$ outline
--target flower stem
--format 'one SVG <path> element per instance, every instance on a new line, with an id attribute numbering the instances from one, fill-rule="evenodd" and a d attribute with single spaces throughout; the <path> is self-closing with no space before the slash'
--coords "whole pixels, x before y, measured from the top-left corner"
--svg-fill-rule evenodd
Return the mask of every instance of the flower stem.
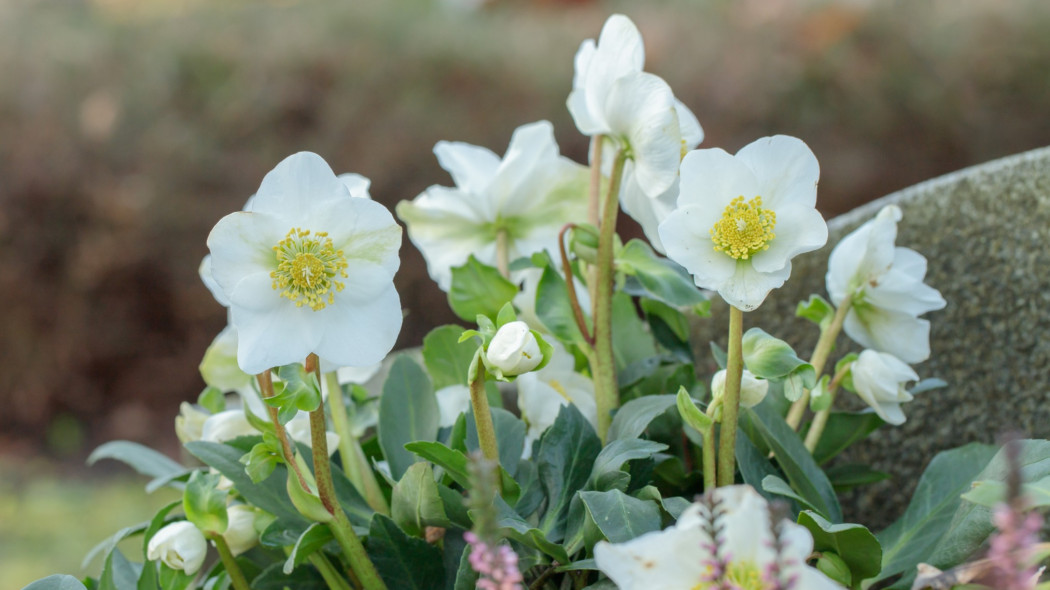
<path id="1" fill-rule="evenodd" d="M 338 572 L 328 559 L 325 557 L 323 552 L 319 551 L 310 555 L 308 559 L 313 566 L 318 570 L 330 589 L 335 590 L 352 590 L 351 586 Z"/>
<path id="2" fill-rule="evenodd" d="M 504 278 L 509 278 L 509 257 L 508 234 L 506 229 L 501 229 L 497 232 L 496 241 L 497 269 Z"/>
<path id="3" fill-rule="evenodd" d="M 347 412 L 337 374 L 333 371 L 325 374 L 325 384 L 328 390 L 328 399 L 333 425 L 339 437 L 339 448 L 343 469 L 349 479 L 362 495 L 373 510 L 385 515 L 389 514 L 389 507 L 356 437 L 352 434 L 347 418 Z"/>
<path id="4" fill-rule="evenodd" d="M 591 164 L 590 171 L 589 214 L 589 222 L 597 228 L 600 220 L 600 190 L 601 180 L 602 150 L 604 139 L 604 135 L 597 135 L 592 138 Z"/>
<path id="5" fill-rule="evenodd" d="M 702 462 L 704 489 L 705 491 L 714 489 L 716 486 L 716 448 L 715 435 L 716 429 L 713 423 L 710 428 L 703 433 Z"/>
<path id="6" fill-rule="evenodd" d="M 614 253 L 617 219 L 619 202 L 618 198 L 622 174 L 627 154 L 622 148 L 617 154 L 613 166 L 609 187 L 601 214 L 597 260 L 597 273 L 594 288 L 594 307 L 593 311 L 596 366 L 592 366 L 595 388 L 599 437 L 604 443 L 612 419 L 611 412 L 620 405 L 612 338 L 612 301 L 615 270 L 614 265 Z"/>
<path id="7" fill-rule="evenodd" d="M 498 443 L 496 438 L 490 409 L 485 389 L 486 377 L 487 373 L 483 362 L 476 360 L 477 369 L 476 374 L 469 384 L 471 400 L 478 436 L 480 448 L 485 459 L 493 461 L 498 465 L 499 461 Z M 497 486 L 499 483 L 499 478 L 497 478 Z"/>
<path id="8" fill-rule="evenodd" d="M 225 540 L 222 535 L 213 533 L 209 535 L 217 549 L 225 570 L 229 577 L 231 582 L 231 586 L 236 590 L 250 590 L 250 587 L 242 571 L 236 561 Z"/>
<path id="9" fill-rule="evenodd" d="M 740 390 L 743 369 L 742 346 L 742 338 L 743 312 L 734 306 L 730 306 L 728 349 L 725 389 L 722 399 L 722 418 L 718 448 L 718 460 L 717 483 L 719 487 L 733 485 L 735 478 L 735 445 L 739 412 Z"/>
<path id="10" fill-rule="evenodd" d="M 359 578 L 366 590 L 385 590 L 386 587 L 353 529 L 346 514 L 337 498 L 332 477 L 327 446 L 326 422 L 323 404 L 310 413 L 311 439 L 315 478 L 319 497 L 326 510 L 335 517 L 328 525 L 348 560 L 352 569 Z M 320 378 L 319 360 L 316 354 L 311 353 L 306 359 L 305 368 Z"/>
<path id="11" fill-rule="evenodd" d="M 276 435 L 281 445 L 283 457 L 288 468 L 296 475 L 302 488 L 309 489 L 306 479 L 300 470 L 286 432 L 279 420 L 277 408 L 266 404 L 267 411 L 274 426 Z M 271 371 L 264 371 L 256 376 L 263 398 L 269 398 L 274 396 Z"/>
<path id="12" fill-rule="evenodd" d="M 566 283 L 566 287 L 575 322 L 585 341 L 592 347 L 594 346 L 594 337 L 587 326 L 585 317 L 576 292 L 575 282 L 565 246 L 565 241 L 564 236 L 567 231 L 576 227 L 574 223 L 570 223 L 565 225 L 559 233 L 558 239 L 559 245 L 559 252 Z"/>
<path id="13" fill-rule="evenodd" d="M 820 336 L 812 354 L 810 363 L 814 368 L 818 381 L 822 374 L 829 355 L 842 328 L 845 319 L 852 304 L 852 294 L 848 294 L 840 304 L 831 322 L 826 328 L 822 328 Z M 807 407 L 808 407 L 810 395 L 808 390 L 803 392 L 802 396 L 793 403 L 786 417 L 786 421 L 792 429 L 797 430 Z"/>
<path id="14" fill-rule="evenodd" d="M 825 428 L 831 412 L 831 404 L 833 404 L 839 386 L 842 380 L 849 371 L 851 363 L 846 366 L 841 368 L 830 382 L 826 394 L 830 396 L 830 401 L 828 407 L 816 413 L 811 424 L 805 440 L 805 446 L 811 453 L 815 450 Z"/>

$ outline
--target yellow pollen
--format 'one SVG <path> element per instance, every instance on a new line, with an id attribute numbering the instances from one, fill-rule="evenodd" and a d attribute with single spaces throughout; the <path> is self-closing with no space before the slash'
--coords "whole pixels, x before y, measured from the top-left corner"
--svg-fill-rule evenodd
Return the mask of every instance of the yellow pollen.
<path id="1" fill-rule="evenodd" d="M 745 202 L 744 196 L 738 196 L 724 210 L 722 218 L 711 228 L 710 233 L 716 251 L 721 251 L 738 260 L 749 258 L 758 252 L 768 249 L 769 243 L 775 236 L 773 231 L 776 221 L 775 212 L 762 208 L 761 195 Z"/>
<path id="2" fill-rule="evenodd" d="M 552 379 L 548 383 L 551 387 L 553 389 L 566 400 L 571 403 L 574 401 L 568 393 L 562 384 L 557 380 Z"/>
<path id="3" fill-rule="evenodd" d="M 344 290 L 345 284 L 336 277 L 347 278 L 347 262 L 342 250 L 336 250 L 326 232 L 313 233 L 294 227 L 274 248 L 278 267 L 269 274 L 273 280 L 272 289 L 280 291 L 280 295 L 295 303 L 297 307 L 308 306 L 316 312 L 334 302 L 334 293 Z"/>

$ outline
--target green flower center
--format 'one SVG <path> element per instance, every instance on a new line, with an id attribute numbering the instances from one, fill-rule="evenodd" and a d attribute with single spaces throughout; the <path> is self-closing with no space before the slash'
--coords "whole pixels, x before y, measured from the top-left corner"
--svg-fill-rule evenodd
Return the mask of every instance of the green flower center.
<path id="1" fill-rule="evenodd" d="M 347 260 L 342 250 L 336 250 L 326 232 L 312 233 L 308 230 L 294 228 L 273 248 L 276 254 L 277 269 L 271 272 L 272 288 L 280 291 L 280 295 L 295 303 L 297 307 L 308 306 L 316 312 L 334 302 L 334 293 L 344 290 L 345 284 L 336 277 L 347 278 Z"/>
<path id="2" fill-rule="evenodd" d="M 775 236 L 773 230 L 776 223 L 776 213 L 762 208 L 762 198 L 758 195 L 746 203 L 743 196 L 738 196 L 726 207 L 721 218 L 710 231 L 715 250 L 723 252 L 737 260 L 746 260 L 758 252 L 768 249 L 769 243 Z"/>
<path id="3" fill-rule="evenodd" d="M 690 590 L 711 590 L 722 587 L 725 582 L 729 583 L 731 588 L 738 590 L 763 590 L 767 587 L 762 571 L 754 563 L 737 561 L 729 563 L 723 580 L 704 581 L 695 586 Z"/>

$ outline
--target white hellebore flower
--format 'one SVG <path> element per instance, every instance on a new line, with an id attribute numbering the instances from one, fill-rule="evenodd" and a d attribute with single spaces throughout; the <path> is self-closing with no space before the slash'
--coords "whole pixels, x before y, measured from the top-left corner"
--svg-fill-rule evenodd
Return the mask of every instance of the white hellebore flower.
<path id="1" fill-rule="evenodd" d="M 485 353 L 488 367 L 501 371 L 503 376 L 510 377 L 529 372 L 539 366 L 543 360 L 543 355 L 538 341 L 535 335 L 525 322 L 519 320 L 510 322 L 500 327 L 490 342 Z"/>
<path id="2" fill-rule="evenodd" d="M 156 532 L 147 545 L 147 559 L 151 561 L 159 560 L 165 565 L 170 568 L 183 571 L 188 575 L 194 575 L 201 567 L 204 561 L 207 550 L 206 540 L 201 532 L 190 521 L 179 521 L 167 525 Z"/>
<path id="3" fill-rule="evenodd" d="M 887 205 L 873 218 L 842 239 L 830 254 L 826 285 L 832 302 L 838 306 L 851 294 L 852 304 L 844 323 L 845 333 L 862 346 L 889 353 L 908 363 L 922 362 L 929 357 L 929 321 L 918 319 L 921 314 L 945 307 L 946 302 L 937 290 L 923 283 L 927 266 L 925 257 L 911 249 L 895 246 L 897 224 L 903 216 L 897 205 Z"/>
<path id="4" fill-rule="evenodd" d="M 312 352 L 336 366 L 368 366 L 381 360 L 391 349 L 400 330 L 402 319 L 399 297 L 393 285 L 393 276 L 399 266 L 400 228 L 383 206 L 365 198 L 351 198 L 348 188 L 318 155 L 302 151 L 285 159 L 265 177 L 247 212 L 235 212 L 221 219 L 208 237 L 213 278 L 230 304 L 231 321 L 238 333 L 238 364 L 246 373 L 256 374 L 277 366 L 302 361 Z"/>
<path id="5" fill-rule="evenodd" d="M 581 133 L 591 136 L 605 136 L 614 143 L 614 148 L 628 150 L 633 161 L 633 173 L 637 178 L 637 183 L 648 196 L 657 197 L 671 186 L 677 176 L 682 149 L 682 136 L 678 110 L 689 111 L 681 103 L 677 103 L 668 84 L 658 76 L 643 71 L 645 56 L 641 35 L 632 21 L 624 15 L 616 14 L 607 19 L 596 44 L 593 39 L 584 40 L 576 54 L 573 87 L 567 101 L 567 107 Z"/>
<path id="6" fill-rule="evenodd" d="M 575 360 L 560 343 L 552 339 L 550 343 L 554 349 L 550 362 L 540 370 L 521 375 L 517 380 L 518 390 L 518 405 L 522 416 L 528 427 L 526 434 L 526 443 L 523 452 L 526 457 L 531 455 L 531 446 L 547 428 L 553 425 L 562 407 L 571 403 L 576 406 L 583 416 L 597 429 L 597 412 L 593 381 L 574 370 Z"/>
<path id="7" fill-rule="evenodd" d="M 436 397 L 439 410 L 439 428 L 450 427 L 454 425 L 460 414 L 468 411 L 471 407 L 470 389 L 466 386 L 461 384 L 453 384 L 440 389 L 435 392 Z"/>
<path id="8" fill-rule="evenodd" d="M 234 556 L 241 554 L 258 544 L 259 536 L 254 526 L 256 514 L 255 510 L 248 505 L 237 504 L 227 507 L 228 526 L 222 536 Z"/>
<path id="9" fill-rule="evenodd" d="M 742 375 L 740 390 L 740 407 L 754 407 L 763 401 L 769 389 L 769 381 L 758 378 L 748 370 L 744 369 Z M 716 400 L 724 395 L 727 370 L 722 369 L 713 376 L 711 384 L 712 399 Z"/>
<path id="10" fill-rule="evenodd" d="M 899 404 L 911 401 L 914 397 L 904 388 L 907 381 L 918 381 L 919 377 L 908 365 L 892 355 L 865 349 L 851 365 L 851 372 L 854 389 L 859 397 L 873 409 L 886 422 L 893 425 L 903 424 L 906 420 Z"/>
<path id="11" fill-rule="evenodd" d="M 203 422 L 201 441 L 220 443 L 242 436 L 257 435 L 258 431 L 250 424 L 246 417 L 243 409 L 230 409 L 211 415 Z"/>
<path id="12" fill-rule="evenodd" d="M 312 450 L 313 444 L 310 422 L 310 413 L 305 411 L 299 411 L 288 423 L 284 425 L 286 431 L 290 438 L 297 442 L 307 445 Z M 340 439 L 339 435 L 331 431 L 326 431 L 326 446 L 330 457 L 337 449 Z"/>
<path id="13" fill-rule="evenodd" d="M 786 520 L 779 523 L 779 556 L 774 549 L 768 503 L 752 487 L 744 485 L 717 488 L 712 495 L 686 509 L 673 527 L 660 531 L 647 533 L 624 543 L 612 544 L 602 541 L 595 546 L 595 559 L 598 567 L 622 590 L 699 590 L 732 587 L 744 590 L 759 590 L 772 587 L 783 587 L 784 580 L 795 579 L 793 587 L 808 590 L 838 590 L 842 587 L 805 562 L 814 546 L 808 529 Z M 781 580 L 769 580 L 774 562 L 778 565 Z M 711 537 L 716 524 L 721 529 L 717 540 Z M 717 504 L 714 516 L 711 504 Z"/>
<path id="14" fill-rule="evenodd" d="M 409 236 L 425 257 L 430 275 L 445 292 L 451 285 L 451 268 L 465 264 L 472 253 L 481 263 L 498 266 L 498 241 L 505 240 L 508 262 L 541 251 L 557 252 L 557 235 L 564 224 L 585 217 L 588 205 L 586 194 L 587 172 L 585 168 L 560 155 L 551 124 L 545 120 L 516 128 L 502 160 L 489 149 L 460 142 L 438 142 L 434 149 L 440 165 L 452 175 L 456 188 L 431 186 L 414 200 L 397 204 L 397 214 L 407 225 Z"/>
<path id="15" fill-rule="evenodd" d="M 801 140 L 786 136 L 761 138 L 741 149 L 735 156 L 717 148 L 691 151 L 682 161 L 680 193 L 676 208 L 658 228 L 667 256 L 691 272 L 697 286 L 717 291 L 731 305 L 745 311 L 756 309 L 772 289 L 780 287 L 789 278 L 793 256 L 820 248 L 827 241 L 827 226 L 815 207 L 819 167 L 815 156 Z"/>

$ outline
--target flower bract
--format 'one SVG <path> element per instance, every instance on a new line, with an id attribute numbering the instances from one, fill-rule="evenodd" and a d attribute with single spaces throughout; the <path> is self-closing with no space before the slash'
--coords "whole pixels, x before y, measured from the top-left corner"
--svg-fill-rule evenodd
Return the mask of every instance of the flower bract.
<path id="1" fill-rule="evenodd" d="M 303 361 L 311 352 L 338 366 L 366 366 L 380 361 L 393 346 L 401 327 L 402 318 L 399 297 L 393 285 L 393 276 L 399 266 L 400 229 L 384 206 L 365 198 L 351 198 L 349 190 L 318 155 L 303 151 L 284 160 L 265 177 L 247 211 L 233 213 L 220 220 L 209 236 L 212 276 L 230 305 L 231 322 L 238 332 L 238 363 L 244 372 L 255 375 L 272 367 Z"/>
<path id="2" fill-rule="evenodd" d="M 735 156 L 717 148 L 692 151 L 682 160 L 680 190 L 675 209 L 659 227 L 659 233 L 668 257 L 685 267 L 692 275 L 697 286 L 717 291 L 730 304 L 746 312 L 757 308 L 772 289 L 781 286 L 790 275 L 792 257 L 819 248 L 827 241 L 827 226 L 815 206 L 819 167 L 815 157 L 802 140 L 786 136 L 761 138 L 741 149 Z"/>

